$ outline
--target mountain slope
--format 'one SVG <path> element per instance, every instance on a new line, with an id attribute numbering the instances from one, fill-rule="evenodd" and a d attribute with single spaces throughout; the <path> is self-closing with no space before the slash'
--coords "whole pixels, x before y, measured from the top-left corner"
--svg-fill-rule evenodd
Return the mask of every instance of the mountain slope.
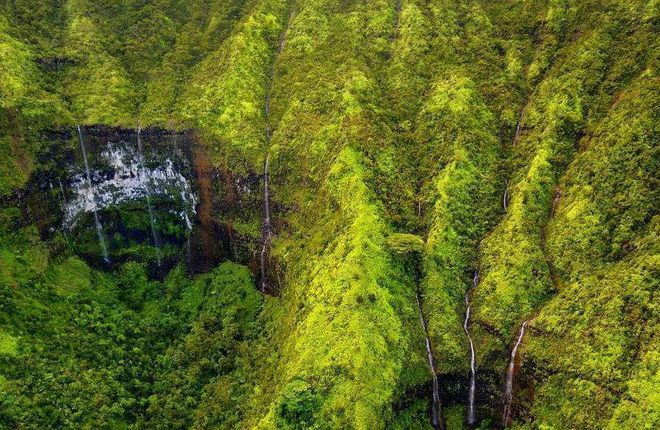
<path id="1" fill-rule="evenodd" d="M 0 426 L 11 428 L 87 428 L 429 429 L 431 424 L 433 374 L 437 374 L 443 421 L 447 428 L 515 428 L 534 429 L 653 428 L 660 423 L 658 323 L 658 5 L 654 0 L 520 1 L 377 0 L 123 1 L 0 1 L 0 292 L 0 386 L 3 392 Z M 47 228 L 32 207 L 47 194 L 32 194 L 56 132 L 71 132 L 78 125 L 104 125 L 132 130 L 154 127 L 191 133 L 194 177 L 202 182 L 196 225 L 179 262 L 156 275 L 135 256 L 107 268 L 85 260 L 63 226 Z M 232 260 L 205 274 L 188 274 L 191 241 L 210 228 L 228 233 L 205 238 L 205 244 L 222 241 Z M 470 355 L 467 331 L 475 346 L 477 424 L 466 425 Z M 507 368 L 513 378 L 513 421 L 502 418 Z"/>

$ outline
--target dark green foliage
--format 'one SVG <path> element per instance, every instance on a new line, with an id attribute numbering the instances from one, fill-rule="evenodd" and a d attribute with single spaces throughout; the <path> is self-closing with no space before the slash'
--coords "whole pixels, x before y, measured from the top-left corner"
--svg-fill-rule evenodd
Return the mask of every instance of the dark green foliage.
<path id="1" fill-rule="evenodd" d="M 463 429 L 469 349 L 463 326 L 466 294 L 477 271 L 480 281 L 470 296 L 473 313 L 469 327 L 477 355 L 479 429 L 498 427 L 507 359 L 521 323 L 530 320 L 515 373 L 514 429 L 598 429 L 657 428 L 660 424 L 659 262 L 658 1 L 628 0 L 442 0 L 362 1 L 340 0 L 211 0 L 46 1 L 0 0 L 0 428 L 267 429 L 429 429 L 430 374 L 415 296 L 418 290 L 440 381 L 444 415 L 449 429 Z M 32 172 L 39 172 L 44 131 L 77 123 L 191 129 L 220 173 L 209 222 L 234 223 L 236 236 L 259 237 L 261 216 L 258 176 L 269 153 L 273 222 L 269 275 L 278 280 L 278 296 L 262 297 L 246 267 L 228 262 L 192 280 L 181 265 L 153 280 L 157 257 L 178 258 L 186 233 L 168 212 L 177 202 L 152 199 L 163 248 L 132 238 L 130 232 L 150 233 L 143 201 L 104 211 L 105 222 L 124 222 L 125 231 L 108 238 L 115 267 L 96 271 L 74 255 L 100 255 L 95 230 L 74 231 L 73 240 L 56 231 L 43 241 L 20 199 Z M 258 186 L 236 200 L 233 185 L 252 180 Z M 245 241 L 240 254 L 255 255 L 256 242 Z"/>
<path id="2" fill-rule="evenodd" d="M 279 428 L 293 429 L 297 429 L 301 430 L 310 428 L 314 422 L 314 416 L 318 411 L 318 397 L 311 391 L 311 387 L 303 381 L 299 380 L 294 380 L 285 386 L 281 393 L 281 399 L 279 403 L 279 409 L 277 412 Z"/>
<path id="3" fill-rule="evenodd" d="M 200 401 L 201 389 L 206 385 L 212 387 L 224 375 L 245 371 L 237 356 L 240 346 L 248 341 L 255 329 L 253 323 L 262 301 L 254 289 L 249 273 L 244 267 L 228 263 L 201 278 L 189 281 L 180 268 L 174 269 L 164 282 L 148 280 L 143 266 L 133 262 L 125 265 L 114 275 L 97 272 L 75 257 L 53 262 L 31 228 L 12 235 L 4 232 L 2 237 L 11 241 L 11 248 L 5 242 L 0 245 L 1 290 L 0 327 L 0 367 L 2 390 L 0 428 L 111 428 L 131 426 L 138 428 L 176 428 L 177 421 L 164 412 L 167 404 L 186 405 L 186 415 L 192 414 L 191 404 L 177 397 L 183 388 Z M 227 411 L 237 410 L 236 396 L 246 388 L 236 384 L 231 399 L 225 399 Z M 209 388 L 203 402 L 215 402 L 226 398 Z M 230 418 L 221 416 L 219 422 L 237 422 L 232 413 Z M 195 379 L 185 378 L 183 384 L 176 375 L 195 375 Z M 157 419 L 151 419 L 150 410 L 158 406 Z"/>
<path id="4" fill-rule="evenodd" d="M 154 392 L 149 399 L 147 428 L 233 428 L 240 420 L 241 401 L 249 387 L 238 384 L 247 370 L 238 354 L 248 347 L 247 342 L 256 334 L 255 318 L 261 306 L 261 298 L 255 289 L 248 271 L 243 267 L 227 262 L 210 274 L 197 280 L 196 285 L 203 290 L 201 306 L 188 334 L 169 349 L 160 359 L 163 367 L 154 385 Z M 209 411 L 211 403 L 214 409 Z"/>

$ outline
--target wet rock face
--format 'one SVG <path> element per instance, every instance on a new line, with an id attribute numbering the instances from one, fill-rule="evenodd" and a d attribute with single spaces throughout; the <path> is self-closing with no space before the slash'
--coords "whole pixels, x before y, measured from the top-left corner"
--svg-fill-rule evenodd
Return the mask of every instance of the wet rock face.
<path id="1" fill-rule="evenodd" d="M 80 136 L 75 129 L 52 133 L 44 137 L 38 170 L 34 174 L 25 193 L 25 215 L 36 224 L 45 238 L 61 235 L 77 253 L 91 261 L 101 264 L 105 245 L 110 264 L 132 259 L 146 260 L 158 266 L 172 264 L 180 258 L 196 224 L 199 199 L 198 183 L 193 163 L 192 148 L 196 146 L 190 134 L 151 129 L 141 131 L 139 146 L 137 131 L 102 127 L 82 127 Z M 102 231 L 103 245 L 98 234 L 98 227 Z M 83 144 L 87 161 L 86 167 L 82 150 Z"/>
<path id="2" fill-rule="evenodd" d="M 34 171 L 26 187 L 0 201 L 0 205 L 15 206 L 21 208 L 23 225 L 36 225 L 42 237 L 54 249 L 68 248 L 99 268 L 110 268 L 129 260 L 146 262 L 155 276 L 165 275 L 174 264 L 183 260 L 190 273 L 203 273 L 213 269 L 222 261 L 227 259 L 254 266 L 259 231 L 250 226 L 259 224 L 261 215 L 261 177 L 257 174 L 236 177 L 230 170 L 219 170 L 214 164 L 204 145 L 198 143 L 193 132 L 178 133 L 156 129 L 141 130 L 138 142 L 138 130 L 94 126 L 55 131 L 43 135 Z M 243 230 L 234 229 L 235 224 L 243 226 Z"/>
<path id="3" fill-rule="evenodd" d="M 126 202 L 144 199 L 148 197 L 163 198 L 174 204 L 170 209 L 173 215 L 178 215 L 188 229 L 192 229 L 192 220 L 196 212 L 197 197 L 193 191 L 191 179 L 184 176 L 187 165 L 175 165 L 179 154 L 159 160 L 153 160 L 147 165 L 146 160 L 144 166 L 138 161 L 140 156 L 130 143 L 122 141 L 117 143 L 111 141 L 101 152 L 99 161 L 105 165 L 102 169 L 90 171 L 92 187 L 88 185 L 85 171 L 75 173 L 67 187 L 73 196 L 64 203 L 64 228 L 72 229 L 84 213 L 103 210 Z"/>

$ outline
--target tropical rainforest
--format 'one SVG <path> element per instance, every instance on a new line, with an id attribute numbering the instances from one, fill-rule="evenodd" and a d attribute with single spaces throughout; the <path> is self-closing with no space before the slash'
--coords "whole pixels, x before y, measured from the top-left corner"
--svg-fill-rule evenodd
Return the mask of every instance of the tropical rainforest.
<path id="1" fill-rule="evenodd" d="M 0 0 L 0 429 L 310 429 L 401 430 L 514 429 L 660 429 L 660 76 L 660 2 L 651 0 Z"/>

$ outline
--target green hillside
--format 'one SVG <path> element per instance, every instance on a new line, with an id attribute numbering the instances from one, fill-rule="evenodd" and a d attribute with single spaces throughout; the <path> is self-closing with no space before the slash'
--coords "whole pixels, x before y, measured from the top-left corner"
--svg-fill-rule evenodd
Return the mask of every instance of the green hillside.
<path id="1" fill-rule="evenodd" d="M 660 5 L 657 0 L 191 0 L 0 0 L 0 429 L 448 429 L 654 429 L 660 427 L 660 76 Z M 100 207 L 99 186 L 120 177 L 98 163 L 104 157 L 118 161 L 102 139 L 134 143 L 136 130 L 146 130 L 144 153 L 132 154 L 139 184 L 129 175 L 119 183 L 147 190 L 137 200 Z M 197 217 L 189 227 L 181 221 L 178 192 L 154 182 L 180 173 L 193 185 Z M 475 350 L 475 423 L 469 418 L 470 338 Z M 66 211 L 87 187 L 95 192 L 79 220 Z M 113 260 L 103 265 L 101 244 L 104 234 Z M 434 373 L 437 377 L 439 402 L 433 402 Z M 440 408 L 441 422 L 432 422 L 434 407 Z M 87 143 L 84 171 L 79 151 Z"/>

